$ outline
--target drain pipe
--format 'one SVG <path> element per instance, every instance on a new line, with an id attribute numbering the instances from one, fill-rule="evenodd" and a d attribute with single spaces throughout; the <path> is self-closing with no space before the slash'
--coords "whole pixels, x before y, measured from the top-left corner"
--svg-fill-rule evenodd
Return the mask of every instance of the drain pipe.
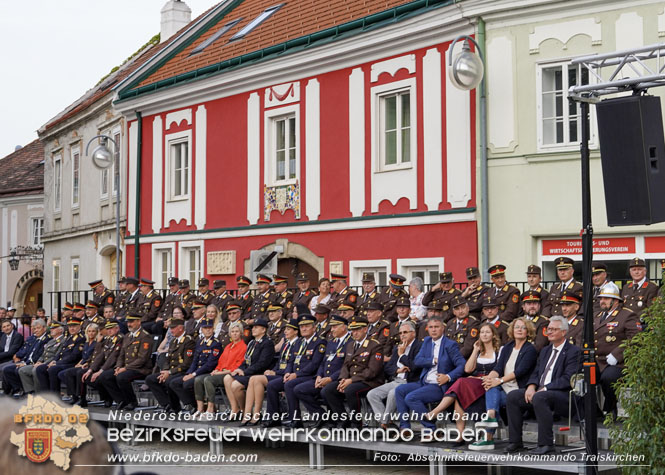
<path id="1" fill-rule="evenodd" d="M 139 241 L 140 229 L 141 192 L 141 185 L 142 141 L 142 113 L 137 111 L 136 113 L 137 121 L 137 153 L 136 176 L 136 192 L 135 215 L 134 244 L 134 274 L 137 279 L 140 275 L 139 271 L 140 265 L 140 245 Z"/>
<path id="2" fill-rule="evenodd" d="M 486 58 L 486 32 L 485 23 L 483 19 L 479 17 L 477 25 L 477 37 L 478 43 L 481 53 L 485 74 L 479 86 L 479 108 L 480 118 L 479 122 L 480 132 L 480 182 L 481 196 L 480 200 L 481 218 L 480 224 L 481 230 L 481 257 L 483 281 L 488 282 L 489 278 L 487 271 L 490 264 L 489 259 L 489 209 L 488 174 L 487 119 L 486 96 L 487 71 Z"/>

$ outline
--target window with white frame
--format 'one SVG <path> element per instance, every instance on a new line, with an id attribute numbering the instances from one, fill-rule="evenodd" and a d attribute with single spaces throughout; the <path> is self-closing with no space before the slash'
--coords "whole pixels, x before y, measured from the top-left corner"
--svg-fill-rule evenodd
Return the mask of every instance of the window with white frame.
<path id="1" fill-rule="evenodd" d="M 169 198 L 172 200 L 180 200 L 189 198 L 190 188 L 190 169 L 189 142 L 187 138 L 170 141 L 168 147 L 169 153 Z"/>
<path id="2" fill-rule="evenodd" d="M 435 284 L 439 282 L 439 270 L 437 266 L 420 266 L 418 267 L 409 267 L 408 271 L 406 276 L 408 281 L 416 277 L 420 277 L 425 285 Z"/>
<path id="3" fill-rule="evenodd" d="M 156 251 L 157 257 L 158 272 L 157 276 L 158 280 L 159 288 L 168 288 L 168 279 L 173 273 L 173 257 L 171 249 L 160 249 Z"/>
<path id="4" fill-rule="evenodd" d="M 370 274 L 374 277 L 376 284 L 380 286 L 387 285 L 389 280 L 388 276 L 392 272 L 391 267 L 391 259 L 378 259 L 376 260 L 367 260 L 349 261 L 349 277 L 350 275 L 349 285 L 354 286 L 360 286 L 362 283 L 362 276 L 366 273 Z"/>
<path id="5" fill-rule="evenodd" d="M 412 128 L 411 123 L 411 103 L 412 97 L 411 90 L 407 89 L 379 95 L 379 140 L 380 163 L 383 170 L 410 164 L 412 160 L 411 151 Z"/>
<path id="6" fill-rule="evenodd" d="M 80 148 L 76 147 L 71 149 L 72 167 L 72 208 L 78 208 L 80 201 Z"/>
<path id="7" fill-rule="evenodd" d="M 265 149 L 265 181 L 268 186 L 279 186 L 295 184 L 299 176 L 300 136 L 299 105 L 295 104 L 267 110 L 264 114 L 265 135 L 264 139 Z"/>
<path id="8" fill-rule="evenodd" d="M 119 131 L 113 133 L 113 138 L 116 142 L 116 146 L 114 147 L 113 162 L 112 192 L 114 196 L 118 196 L 118 191 L 120 187 L 120 165 L 121 135 Z"/>
<path id="9" fill-rule="evenodd" d="M 53 291 L 55 292 L 60 291 L 60 259 L 55 259 L 57 260 L 53 260 L 52 264 L 53 268 Z"/>
<path id="10" fill-rule="evenodd" d="M 71 277 L 72 281 L 71 286 L 71 291 L 78 291 L 79 289 L 80 266 L 78 258 L 72 258 Z"/>
<path id="11" fill-rule="evenodd" d="M 568 146 L 577 146 L 581 138 L 580 106 L 578 102 L 568 101 L 567 95 L 569 88 L 573 86 L 589 84 L 589 71 L 580 65 L 572 65 L 568 62 L 539 65 L 538 70 L 538 143 L 541 148 Z"/>
<path id="12" fill-rule="evenodd" d="M 53 191 L 53 199 L 54 211 L 61 211 L 61 206 L 62 178 L 62 160 L 61 155 L 55 155 L 53 162 L 53 174 L 54 178 L 53 182 L 54 186 Z"/>
<path id="13" fill-rule="evenodd" d="M 272 118 L 271 124 L 272 132 L 273 166 L 274 182 L 282 182 L 296 179 L 297 130 L 295 114 L 291 114 L 286 116 Z"/>
<path id="14" fill-rule="evenodd" d="M 41 245 L 41 239 L 43 234 L 44 228 L 44 217 L 32 217 L 31 220 L 31 245 L 36 246 Z"/>
<path id="15" fill-rule="evenodd" d="M 418 277 L 422 279 L 425 285 L 432 285 L 438 283 L 440 279 L 440 273 L 444 271 L 444 257 L 428 257 L 426 258 L 409 258 L 397 259 L 397 273 L 404 275 L 409 283 L 413 278 Z"/>
<path id="16" fill-rule="evenodd" d="M 201 259 L 202 254 L 202 245 L 186 243 L 180 246 L 180 267 L 178 271 L 179 277 L 189 279 L 190 285 L 195 286 L 199 279 L 203 274 L 203 263 Z"/>

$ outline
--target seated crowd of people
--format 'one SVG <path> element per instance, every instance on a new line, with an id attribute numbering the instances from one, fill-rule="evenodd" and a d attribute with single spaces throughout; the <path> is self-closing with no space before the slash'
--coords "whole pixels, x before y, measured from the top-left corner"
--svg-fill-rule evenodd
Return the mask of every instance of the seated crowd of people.
<path id="1" fill-rule="evenodd" d="M 471 411 L 480 414 L 475 426 L 487 428 L 488 437 L 469 444 L 471 450 L 493 450 L 493 433 L 503 418 L 509 429 L 507 453 L 522 450 L 523 419 L 530 410 L 538 421 L 538 455 L 554 451 L 553 418 L 568 415 L 571 377 L 582 370 L 582 285 L 573 279 L 573 261 L 565 256 L 555 260 L 559 282 L 546 291 L 541 285 L 541 269 L 534 265 L 527 267 L 528 290 L 522 292 L 506 282 L 504 265 L 495 265 L 487 269 L 493 285 L 484 285 L 477 267 L 466 268 L 467 285 L 463 291 L 455 288 L 451 272 L 440 273 L 440 282 L 424 293 L 421 279 L 414 279 L 405 291 L 405 277 L 391 273 L 389 286 L 379 292 L 371 274 L 363 275 L 363 294 L 348 287 L 346 275 L 334 274 L 318 283 L 319 292 L 312 290 L 306 274 L 297 275 L 298 291 L 287 290 L 287 277 L 257 274 L 257 293 L 250 293 L 251 280 L 244 276 L 237 277 L 238 292 L 232 297 L 223 280 L 198 280 L 199 293 L 190 290 L 188 280 L 169 279 L 170 292 L 163 298 L 149 279 L 123 278 L 119 295 L 105 288 L 101 281 L 90 282 L 94 297 L 86 305 L 66 303 L 57 319 L 33 319 L 28 337 L 24 340 L 9 318 L 3 319 L 0 343 L 0 378 L 4 394 L 19 398 L 38 391 L 64 392 L 63 401 L 87 406 L 87 385 L 96 389 L 104 406 L 128 411 L 137 409 L 138 401 L 133 382 L 139 379 L 154 396 L 160 412 L 188 412 L 196 419 L 212 418 L 219 410 L 243 426 L 264 425 L 361 427 L 368 422 L 362 416 L 365 399 L 382 428 L 394 426 L 407 433 L 415 420 L 428 430 L 448 411 L 453 411 L 456 426 L 461 435 Z M 658 287 L 646 279 L 646 262 L 636 257 L 629 266 L 633 281 L 619 289 L 608 277 L 603 263 L 593 263 L 595 357 L 604 400 L 603 411 L 617 415 L 617 399 L 613 385 L 624 370 L 623 344 L 643 329 L 640 317 L 657 296 Z M 462 438 L 450 442 L 460 446 L 466 443 Z M 228 402 L 228 407 L 217 407 L 221 399 Z"/>

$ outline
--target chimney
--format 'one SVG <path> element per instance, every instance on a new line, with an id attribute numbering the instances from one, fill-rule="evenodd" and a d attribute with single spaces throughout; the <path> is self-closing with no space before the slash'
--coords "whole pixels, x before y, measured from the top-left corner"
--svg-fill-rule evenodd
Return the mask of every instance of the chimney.
<path id="1" fill-rule="evenodd" d="M 160 42 L 163 42 L 169 39 L 178 31 L 183 27 L 190 23 L 191 19 L 191 9 L 186 3 L 180 0 L 169 0 L 161 10 L 161 21 Z"/>

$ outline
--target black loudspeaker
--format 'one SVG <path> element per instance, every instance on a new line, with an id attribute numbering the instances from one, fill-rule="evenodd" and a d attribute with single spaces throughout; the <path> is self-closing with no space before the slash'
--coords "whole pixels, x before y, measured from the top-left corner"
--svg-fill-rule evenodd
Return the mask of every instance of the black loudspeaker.
<path id="1" fill-rule="evenodd" d="M 655 96 L 632 96 L 602 101 L 596 105 L 608 226 L 644 225 L 665 221 L 665 147 L 660 98 Z"/>

